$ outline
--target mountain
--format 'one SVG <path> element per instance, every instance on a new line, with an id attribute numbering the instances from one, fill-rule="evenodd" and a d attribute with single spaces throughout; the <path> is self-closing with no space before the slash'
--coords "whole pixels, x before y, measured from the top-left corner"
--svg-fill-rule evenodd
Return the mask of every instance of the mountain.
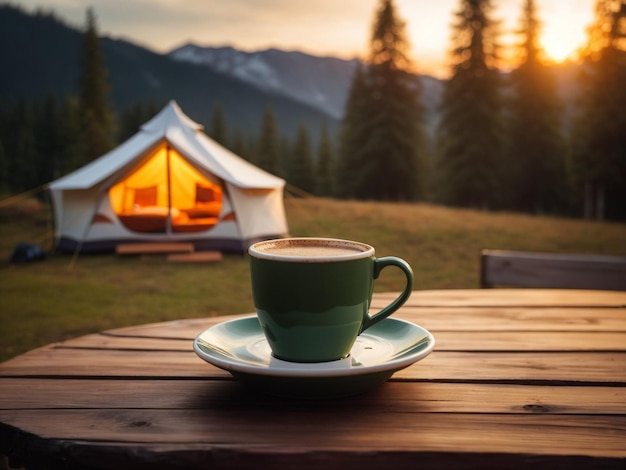
<path id="1" fill-rule="evenodd" d="M 190 43 L 169 52 L 168 56 L 178 61 L 203 65 L 217 72 L 223 73 L 246 82 L 264 91 L 281 94 L 316 108 L 337 119 L 342 118 L 353 74 L 358 63 L 357 59 L 346 60 L 332 57 L 319 57 L 296 51 L 285 51 L 274 49 L 249 52 L 240 51 L 232 47 L 203 47 Z M 423 74 L 420 78 L 423 90 L 422 97 L 423 103 L 427 110 L 429 127 L 436 122 L 437 110 L 443 87 L 442 81 Z"/>
<path id="2" fill-rule="evenodd" d="M 336 117 L 308 104 L 272 90 L 264 90 L 245 81 L 202 65 L 180 61 L 125 41 L 102 36 L 101 45 L 111 85 L 111 98 L 118 112 L 138 102 L 162 105 L 174 98 L 190 117 L 208 127 L 217 104 L 223 107 L 229 129 L 238 128 L 244 135 L 258 132 L 265 109 L 272 105 L 280 131 L 292 139 L 301 123 L 307 126 L 314 140 L 324 122 L 332 132 L 338 128 L 338 121 Z M 67 25 L 50 13 L 27 14 L 19 8 L 0 4 L 0 61 L 2 68 L 0 75 L 0 107 L 22 99 L 42 98 L 51 92 L 59 98 L 77 93 L 78 65 L 83 36 L 81 31 Z"/>
<path id="3" fill-rule="evenodd" d="M 323 111 L 336 119 L 341 119 L 352 76 L 358 63 L 356 59 L 346 60 L 330 57 L 319 57 L 295 51 L 291 52 L 274 49 L 251 52 L 245 52 L 229 47 L 201 47 L 194 44 L 187 44 L 170 52 L 168 56 L 178 61 L 203 65 L 213 70 L 241 80 L 267 92 L 282 94 Z"/>
<path id="4" fill-rule="evenodd" d="M 293 140 L 301 123 L 309 130 L 313 142 L 317 142 L 321 125 L 325 122 L 332 134 L 337 131 L 344 109 L 353 73 L 359 61 L 328 57 L 319 57 L 295 51 L 285 51 L 274 49 L 246 52 L 230 47 L 203 47 L 189 43 L 162 55 L 126 41 L 102 36 L 101 43 L 112 88 L 111 98 L 118 112 L 138 102 L 162 105 L 174 98 L 190 117 L 208 127 L 217 104 L 222 105 L 229 130 L 237 128 L 245 135 L 257 134 L 266 107 L 272 105 L 281 132 Z M 19 98 L 42 98 L 50 91 L 60 98 L 77 92 L 78 61 L 82 40 L 82 32 L 67 25 L 50 13 L 27 14 L 17 7 L 0 5 L 0 61 L 2 68 L 0 75 L 0 107 Z M 422 102 L 426 109 L 426 128 L 433 134 L 439 119 L 439 108 L 444 82 L 431 76 L 421 75 L 415 77 L 422 85 Z M 576 79 L 578 65 L 555 66 L 559 93 L 564 101 L 567 121 L 575 111 Z"/>

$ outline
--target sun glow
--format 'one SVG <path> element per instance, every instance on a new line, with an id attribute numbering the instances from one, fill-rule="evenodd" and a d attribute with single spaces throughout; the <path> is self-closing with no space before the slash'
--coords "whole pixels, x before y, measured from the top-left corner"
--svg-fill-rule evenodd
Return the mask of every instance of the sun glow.
<path id="1" fill-rule="evenodd" d="M 547 59 L 559 63 L 569 59 L 574 59 L 577 52 L 584 43 L 586 38 L 577 31 L 572 31 L 566 28 L 546 32 L 541 39 L 541 45 L 545 53 Z"/>
<path id="2" fill-rule="evenodd" d="M 570 10 L 566 10 L 564 4 L 559 4 L 559 8 L 554 11 L 547 11 L 546 15 L 549 20 L 544 22 L 543 34 L 541 35 L 540 42 L 541 46 L 544 50 L 547 59 L 556 62 L 562 62 L 568 59 L 575 59 L 578 51 L 585 43 L 587 40 L 586 28 L 592 19 L 592 12 L 578 12 L 574 13 Z"/>

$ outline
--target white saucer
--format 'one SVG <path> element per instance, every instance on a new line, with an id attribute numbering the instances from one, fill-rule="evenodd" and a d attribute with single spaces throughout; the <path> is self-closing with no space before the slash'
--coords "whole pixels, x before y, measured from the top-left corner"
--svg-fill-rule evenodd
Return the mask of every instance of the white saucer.
<path id="1" fill-rule="evenodd" d="M 273 357 L 256 315 L 220 323 L 200 333 L 194 341 L 194 350 L 200 358 L 231 373 L 234 377 L 261 391 L 275 395 L 305 398 L 315 398 L 345 396 L 360 393 L 387 380 L 395 372 L 407 367 L 428 355 L 434 348 L 435 340 L 431 333 L 419 326 L 404 320 L 388 318 L 373 326 L 360 335 L 347 359 L 321 363 L 299 363 L 283 361 Z"/>

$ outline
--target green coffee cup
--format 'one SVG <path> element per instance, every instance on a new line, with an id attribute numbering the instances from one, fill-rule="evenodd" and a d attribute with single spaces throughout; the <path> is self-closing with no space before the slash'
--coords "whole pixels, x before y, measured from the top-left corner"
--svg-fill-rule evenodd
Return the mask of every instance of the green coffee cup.
<path id="1" fill-rule="evenodd" d="M 252 289 L 255 307 L 259 321 L 275 358 L 293 362 L 325 362 L 346 358 L 358 336 L 363 331 L 389 316 L 405 303 L 411 294 L 413 283 L 413 273 L 408 263 L 397 257 L 374 258 L 375 251 L 372 246 L 354 241 L 323 238 L 286 238 L 256 243 L 249 248 Z M 373 290 L 374 281 L 386 266 L 395 266 L 401 269 L 406 277 L 406 284 L 401 294 L 390 304 L 371 317 L 369 311 Z"/>

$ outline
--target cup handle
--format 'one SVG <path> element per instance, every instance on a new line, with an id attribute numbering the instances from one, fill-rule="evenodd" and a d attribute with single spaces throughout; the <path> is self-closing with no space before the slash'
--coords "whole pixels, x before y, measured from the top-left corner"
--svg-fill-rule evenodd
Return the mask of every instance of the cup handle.
<path id="1" fill-rule="evenodd" d="M 361 332 L 381 321 L 389 316 L 403 305 L 408 299 L 412 292 L 414 278 L 412 269 L 406 261 L 396 257 L 383 257 L 374 259 L 374 279 L 377 279 L 384 268 L 390 266 L 395 266 L 401 269 L 404 273 L 406 277 L 406 286 L 400 295 L 392 303 L 385 307 L 375 315 L 366 317 L 361 328 Z"/>

